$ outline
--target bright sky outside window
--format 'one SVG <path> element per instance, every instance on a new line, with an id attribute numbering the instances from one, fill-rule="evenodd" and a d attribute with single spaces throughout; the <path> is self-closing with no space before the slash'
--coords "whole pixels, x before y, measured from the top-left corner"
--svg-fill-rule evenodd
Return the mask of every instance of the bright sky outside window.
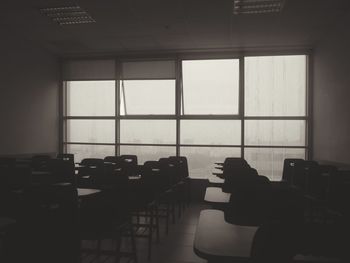
<path id="1" fill-rule="evenodd" d="M 234 115 L 238 114 L 239 88 L 239 59 L 220 59 L 218 60 L 186 60 L 182 62 L 182 76 L 183 80 L 182 101 L 182 114 L 188 115 L 205 114 L 212 114 L 225 115 L 230 114 Z"/>

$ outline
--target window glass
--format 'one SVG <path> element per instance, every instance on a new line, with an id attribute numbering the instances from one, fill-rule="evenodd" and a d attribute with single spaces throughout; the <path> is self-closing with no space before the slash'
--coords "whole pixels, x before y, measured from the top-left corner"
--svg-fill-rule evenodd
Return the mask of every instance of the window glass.
<path id="1" fill-rule="evenodd" d="M 200 144 L 211 145 L 209 144 L 218 145 L 240 145 L 241 141 L 241 121 L 237 120 L 181 120 L 181 144 Z"/>
<path id="2" fill-rule="evenodd" d="M 295 56 L 279 56 L 257 57 L 245 57 L 245 116 L 306 116 L 306 56 L 301 55 Z"/>
<path id="3" fill-rule="evenodd" d="M 138 158 L 138 164 L 142 164 L 147 161 L 157 160 L 160 158 L 176 155 L 176 147 L 164 146 L 127 146 L 123 145 L 121 146 L 120 147 L 120 154 L 123 155 L 131 154 L 132 155 L 136 155 Z"/>
<path id="4" fill-rule="evenodd" d="M 83 145 L 73 144 L 69 144 L 67 145 L 66 146 L 66 151 L 67 153 L 71 153 L 75 155 L 75 162 L 80 162 L 82 159 L 87 158 L 102 158 L 102 159 L 107 156 L 111 156 L 115 155 L 115 146 L 111 145 Z"/>
<path id="5" fill-rule="evenodd" d="M 67 120 L 66 123 L 67 127 L 66 132 L 66 142 L 74 142 L 95 143 L 115 143 L 115 120 Z"/>
<path id="6" fill-rule="evenodd" d="M 305 146 L 305 124 L 306 124 L 304 120 L 246 120 L 245 123 L 245 145 L 254 145 L 277 146 Z"/>
<path id="7" fill-rule="evenodd" d="M 218 60 L 187 60 L 182 62 L 183 94 L 183 110 L 182 114 L 238 114 L 239 82 L 239 59 L 220 59 Z"/>
<path id="8" fill-rule="evenodd" d="M 67 81 L 66 84 L 67 99 L 66 104 L 66 116 L 115 116 L 115 81 Z"/>
<path id="9" fill-rule="evenodd" d="M 282 175 L 284 159 L 289 158 L 298 158 L 305 159 L 305 149 L 277 148 L 245 148 L 245 158 L 252 168 L 258 169 L 257 170 L 260 175 L 267 176 L 270 180 L 275 181 L 279 181 L 282 179 Z"/>
<path id="10" fill-rule="evenodd" d="M 125 80 L 121 82 L 120 88 L 121 92 L 121 100 L 120 111 L 121 115 L 156 115 L 154 114 L 163 115 L 175 115 L 175 80 Z"/>
<path id="11" fill-rule="evenodd" d="M 120 120 L 120 139 L 121 143 L 140 143 L 163 144 L 176 144 L 176 120 Z"/>
<path id="12" fill-rule="evenodd" d="M 215 169 L 215 162 L 222 162 L 228 157 L 240 157 L 241 151 L 239 147 L 233 148 L 235 147 L 181 147 L 180 152 L 181 156 L 187 157 L 190 177 L 197 178 L 207 178 L 211 176 L 213 172 L 219 172 Z"/>

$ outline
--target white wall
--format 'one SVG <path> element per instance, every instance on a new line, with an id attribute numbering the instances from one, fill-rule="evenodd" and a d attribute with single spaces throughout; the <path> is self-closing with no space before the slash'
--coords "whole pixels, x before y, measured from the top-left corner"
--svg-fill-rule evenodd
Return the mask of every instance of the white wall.
<path id="1" fill-rule="evenodd" d="M 314 146 L 314 159 L 346 164 L 350 166 L 350 29 L 349 31 L 350 20 L 349 13 L 345 18 L 341 19 L 333 30 L 329 32 L 315 49 L 314 64 L 314 138 L 313 142 Z"/>
<path id="2" fill-rule="evenodd" d="M 0 132 L 0 155 L 15 154 L 24 154 L 58 152 L 58 135 L 59 115 L 58 104 L 59 66 L 57 58 L 50 54 L 46 51 L 22 39 L 17 37 L 5 30 L 5 34 L 2 34 L 0 45 L 0 121 L 1 125 Z"/>

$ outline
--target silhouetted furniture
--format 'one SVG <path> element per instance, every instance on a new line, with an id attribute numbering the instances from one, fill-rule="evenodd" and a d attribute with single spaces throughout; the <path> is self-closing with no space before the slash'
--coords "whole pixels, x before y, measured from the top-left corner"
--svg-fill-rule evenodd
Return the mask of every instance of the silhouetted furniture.
<path id="1" fill-rule="evenodd" d="M 92 188 L 96 185 L 98 181 L 98 177 L 102 175 L 103 174 L 104 164 L 103 159 L 95 158 L 86 158 L 81 161 L 79 165 L 80 165 L 78 172 L 78 185 L 79 187 Z"/>
<path id="2" fill-rule="evenodd" d="M 121 163 L 122 161 L 120 157 L 118 156 L 107 156 L 104 158 L 104 162 L 107 163 L 111 163 L 117 166 L 116 167 L 116 168 L 120 168 Z"/>
<path id="3" fill-rule="evenodd" d="M 54 183 L 70 183 L 75 186 L 77 185 L 75 173 L 74 168 L 74 160 L 69 158 L 56 158 L 58 159 L 53 159 L 49 160 L 48 165 L 48 171 L 50 172 L 50 176 L 51 176 Z"/>
<path id="4" fill-rule="evenodd" d="M 214 205 L 217 204 L 228 204 L 230 199 L 231 194 L 223 192 L 221 188 L 217 187 L 207 187 L 206 190 L 204 200 L 206 202 Z"/>
<path id="5" fill-rule="evenodd" d="M 281 182 L 285 183 L 290 186 L 291 185 L 293 184 L 293 179 L 295 172 L 295 167 L 296 163 L 300 163 L 304 161 L 303 159 L 296 159 L 286 158 L 284 161 L 283 167 L 282 180 Z"/>
<path id="6" fill-rule="evenodd" d="M 226 223 L 224 219 L 224 212 L 217 210 L 202 210 L 199 219 L 195 235 L 194 246 L 194 251 L 198 256 L 207 260 L 210 262 L 245 262 L 250 260 L 253 241 L 256 232 L 258 228 L 251 226 L 243 226 Z"/>
<path id="7" fill-rule="evenodd" d="M 227 157 L 222 165 L 223 166 L 218 168 L 224 172 L 220 173 L 213 173 L 213 175 L 215 175 L 222 179 L 226 179 L 226 176 L 230 176 L 238 174 L 237 173 L 237 169 L 240 169 L 250 167 L 248 163 L 243 158 L 235 157 Z"/>
<path id="8" fill-rule="evenodd" d="M 270 220 L 272 213 L 272 190 L 270 182 L 267 177 L 261 176 L 239 176 L 235 181 L 234 188 L 231 194 L 230 199 L 225 211 L 225 220 L 228 222 L 233 224 L 258 226 L 267 221 Z"/>
<path id="9" fill-rule="evenodd" d="M 66 161 L 70 161 L 73 162 L 74 165 L 74 154 L 64 153 L 60 153 L 58 154 L 57 154 L 56 158 L 59 159 Z"/>
<path id="10" fill-rule="evenodd" d="M 79 223 L 80 237 L 81 240 L 93 240 L 97 241 L 97 247 L 94 249 L 82 247 L 82 253 L 93 253 L 98 257 L 102 254 L 110 255 L 112 253 L 115 257 L 115 262 L 118 262 L 122 256 L 127 256 L 133 258 L 137 263 L 136 246 L 134 236 L 134 232 L 132 227 L 130 213 L 128 205 L 129 204 L 124 191 L 120 191 L 116 185 L 114 185 L 109 188 L 97 193 L 97 191 L 92 189 L 80 189 L 82 195 L 79 197 L 92 197 L 87 199 L 83 199 L 80 206 L 80 219 Z M 132 251 L 130 252 L 121 252 L 121 240 L 124 235 L 131 237 Z M 106 250 L 102 250 L 102 241 L 105 239 L 112 239 L 116 242 L 115 251 Z"/>
<path id="11" fill-rule="evenodd" d="M 31 158 L 31 167 L 33 171 L 47 171 L 48 167 L 48 163 L 51 158 L 49 155 L 36 155 Z"/>
<path id="12" fill-rule="evenodd" d="M 178 172 L 178 180 L 177 184 L 179 185 L 179 191 L 182 191 L 183 195 L 182 194 L 183 200 L 181 200 L 182 204 L 185 202 L 189 205 L 191 197 L 190 186 L 190 180 L 188 166 L 187 158 L 184 156 L 169 156 L 169 161 L 175 164 L 176 164 L 177 174 Z"/>

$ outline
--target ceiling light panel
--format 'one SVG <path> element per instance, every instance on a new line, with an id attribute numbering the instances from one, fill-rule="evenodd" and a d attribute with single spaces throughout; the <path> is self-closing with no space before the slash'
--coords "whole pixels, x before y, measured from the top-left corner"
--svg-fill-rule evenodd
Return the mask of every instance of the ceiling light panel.
<path id="1" fill-rule="evenodd" d="M 41 8 L 39 9 L 41 13 L 45 15 L 55 22 L 62 26 L 63 25 L 69 25 L 80 24 L 93 23 L 97 22 L 90 16 L 92 15 L 89 14 L 79 6 L 78 5 L 75 5 L 71 6 L 51 7 Z"/>
<path id="2" fill-rule="evenodd" d="M 285 3 L 285 0 L 234 0 L 233 12 L 235 15 L 246 14 L 255 14 L 272 13 L 281 12 L 282 9 Z"/>

